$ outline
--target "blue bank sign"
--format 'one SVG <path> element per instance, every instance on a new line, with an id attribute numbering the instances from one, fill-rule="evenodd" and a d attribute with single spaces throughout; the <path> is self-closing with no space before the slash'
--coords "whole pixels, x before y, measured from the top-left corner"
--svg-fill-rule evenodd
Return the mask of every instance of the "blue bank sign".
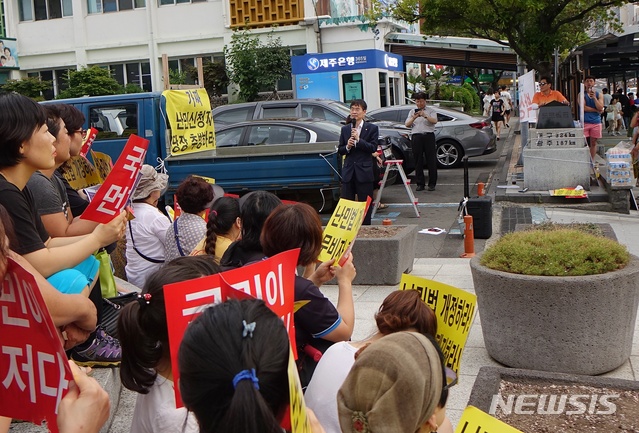
<path id="1" fill-rule="evenodd" d="M 361 69 L 368 69 L 377 68 L 392 71 L 403 71 L 403 61 L 402 56 L 379 50 L 364 50 L 334 53 L 308 54 L 300 56 L 293 56 L 291 59 L 292 71 L 293 75 L 302 74 L 331 72 Z"/>

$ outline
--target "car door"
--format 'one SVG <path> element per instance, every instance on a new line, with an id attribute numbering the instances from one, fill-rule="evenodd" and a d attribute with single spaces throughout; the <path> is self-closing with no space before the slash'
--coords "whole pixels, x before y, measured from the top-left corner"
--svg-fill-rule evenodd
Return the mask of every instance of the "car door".
<path id="1" fill-rule="evenodd" d="M 250 127 L 249 138 L 249 143 L 260 144 L 277 145 L 295 143 L 304 143 L 309 142 L 309 136 L 308 132 L 301 128 L 298 128 L 290 125 L 274 124 L 272 125 L 255 125 Z"/>
<path id="2" fill-rule="evenodd" d="M 244 145 L 242 139 L 242 137 L 246 129 L 246 126 L 239 126 L 235 127 L 232 127 L 216 132 L 216 147 L 235 147 Z"/>

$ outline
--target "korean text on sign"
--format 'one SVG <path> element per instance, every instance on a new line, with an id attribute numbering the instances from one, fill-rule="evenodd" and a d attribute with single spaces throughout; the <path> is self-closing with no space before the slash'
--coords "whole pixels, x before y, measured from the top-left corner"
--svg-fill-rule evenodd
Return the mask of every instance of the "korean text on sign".
<path id="1" fill-rule="evenodd" d="M 63 166 L 62 173 L 63 177 L 67 180 L 72 188 L 77 190 L 100 184 L 103 182 L 95 167 L 84 157 L 80 156 L 74 156 Z"/>
<path id="2" fill-rule="evenodd" d="M 464 411 L 455 431 L 455 433 L 475 433 L 479 432 L 484 433 L 522 433 L 521 431 L 511 426 L 472 406 L 468 406 Z"/>
<path id="3" fill-rule="evenodd" d="M 101 223 L 107 223 L 113 219 L 126 205 L 130 197 L 144 161 L 149 141 L 135 135 L 131 135 L 128 140 L 119 158 L 94 198 L 89 204 L 87 208 L 81 216 L 81 218 Z"/>
<path id="4" fill-rule="evenodd" d="M 90 153 L 96 169 L 100 178 L 102 184 L 106 179 L 113 168 L 113 164 L 110 156 L 104 153 L 100 152 L 95 152 L 91 149 Z"/>
<path id="5" fill-rule="evenodd" d="M 175 155 L 211 150 L 215 149 L 215 136 L 210 101 L 205 89 L 193 89 L 191 90 L 166 90 L 162 94 L 166 101 L 167 114 L 171 131 L 170 154 Z"/>
<path id="6" fill-rule="evenodd" d="M 0 416 L 11 417 L 39 424 L 45 419 L 51 431 L 57 432 L 56 417 L 59 402 L 68 389 L 72 375 L 57 332 L 33 276 L 9 258 L 6 278 L 2 283 L 2 290 L 0 296 L 0 381 Z"/>
<path id="7" fill-rule="evenodd" d="M 370 205 L 370 199 L 365 202 L 359 202 L 348 200 L 341 198 L 338 203 L 324 231 L 322 239 L 322 248 L 318 260 L 322 262 L 335 259 L 336 263 L 340 263 L 340 261 L 356 237 L 361 226 L 368 206 Z"/>
<path id="8" fill-rule="evenodd" d="M 86 157 L 90 150 L 93 143 L 97 137 L 98 131 L 96 128 L 91 127 L 87 132 L 82 144 L 79 155 L 82 157 Z"/>
<path id="9" fill-rule="evenodd" d="M 208 306 L 231 298 L 236 300 L 243 294 L 260 299 L 284 321 L 293 348 L 295 349 L 295 331 L 293 317 L 295 286 L 295 271 L 300 249 L 296 249 L 281 253 L 268 259 L 240 268 L 209 276 L 165 286 L 164 291 L 170 351 L 175 384 L 179 378 L 177 358 L 178 349 L 187 326 L 193 320 Z M 176 404 L 181 407 L 181 400 L 178 387 L 175 386 Z"/>
<path id="10" fill-rule="evenodd" d="M 310 433 L 312 432 L 308 418 L 300 379 L 292 348 L 289 354 L 289 360 L 287 369 L 289 390 L 289 403 L 291 426 L 291 433 Z"/>
<path id="11" fill-rule="evenodd" d="M 458 373 L 462 354 L 474 318 L 476 307 L 476 295 L 458 288 L 424 278 L 403 274 L 400 283 L 400 290 L 415 290 L 419 292 L 422 300 L 435 312 L 437 319 L 437 334 L 436 338 L 446 359 L 446 365 Z"/>

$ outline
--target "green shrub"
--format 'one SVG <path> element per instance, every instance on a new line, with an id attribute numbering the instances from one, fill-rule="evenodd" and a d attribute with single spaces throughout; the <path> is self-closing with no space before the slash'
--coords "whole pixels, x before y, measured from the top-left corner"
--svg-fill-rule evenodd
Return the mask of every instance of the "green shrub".
<path id="1" fill-rule="evenodd" d="M 465 111 L 472 111 L 475 106 L 478 102 L 478 96 L 475 102 L 475 92 L 466 86 L 462 86 L 446 84 L 442 84 L 440 87 L 440 98 L 444 100 L 456 101 L 462 104 Z"/>
<path id="2" fill-rule="evenodd" d="M 480 264 L 492 269 L 512 273 L 528 275 L 549 276 L 578 276 L 600 274 L 623 268 L 628 262 L 630 257 L 626 247 L 612 240 L 574 229 L 554 229 L 550 230 L 531 230 L 512 233 L 505 235 L 483 253 Z"/>

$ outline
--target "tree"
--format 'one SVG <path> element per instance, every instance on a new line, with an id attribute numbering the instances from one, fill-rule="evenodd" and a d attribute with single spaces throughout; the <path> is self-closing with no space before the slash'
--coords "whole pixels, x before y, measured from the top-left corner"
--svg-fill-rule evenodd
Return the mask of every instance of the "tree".
<path id="1" fill-rule="evenodd" d="M 96 66 L 85 68 L 75 71 L 69 71 L 68 76 L 65 78 L 68 88 L 59 94 L 58 98 L 72 98 L 86 96 L 113 95 L 123 93 L 123 87 L 113 78 L 108 70 Z"/>
<path id="2" fill-rule="evenodd" d="M 440 89 L 441 85 L 445 83 L 447 78 L 447 68 L 437 68 L 431 65 L 429 68 L 429 72 L 428 76 L 434 81 L 434 87 L 430 93 L 430 99 L 441 99 Z"/>
<path id="3" fill-rule="evenodd" d="M 182 85 L 186 84 L 187 72 L 185 71 L 180 71 L 177 69 L 170 69 L 169 72 L 169 80 L 170 84 L 178 85 Z"/>
<path id="4" fill-rule="evenodd" d="M 42 92 L 49 91 L 52 89 L 52 81 L 43 81 L 38 77 L 27 77 L 19 80 L 7 80 L 2 89 L 9 92 L 15 92 L 28 97 L 38 100 L 45 100 L 42 96 Z"/>
<path id="5" fill-rule="evenodd" d="M 227 72 L 229 80 L 239 86 L 239 98 L 244 101 L 255 101 L 260 91 L 264 88 L 277 94 L 277 81 L 290 73 L 290 59 L 287 48 L 282 47 L 280 38 L 274 38 L 273 33 L 269 34 L 267 43 L 263 45 L 257 35 L 253 35 L 247 30 L 237 30 L 232 34 L 230 46 L 225 46 L 225 54 L 227 65 Z"/>
<path id="6" fill-rule="evenodd" d="M 242 101 L 253 101 L 256 99 L 260 89 L 259 79 L 257 70 L 258 58 L 259 38 L 251 36 L 249 30 L 237 30 L 232 34 L 230 46 L 225 46 L 224 50 L 227 64 L 227 73 L 231 82 L 236 83 L 239 87 L 239 96 Z"/>
<path id="7" fill-rule="evenodd" d="M 619 28 L 618 21 L 610 8 L 632 2 L 625 0 L 438 0 L 399 0 L 390 12 L 395 18 L 411 22 L 422 20 L 422 33 L 445 36 L 450 35 L 485 38 L 510 47 L 517 53 L 530 68 L 534 68 L 541 74 L 547 74 L 551 72 L 553 62 L 552 58 L 555 47 L 561 51 L 569 50 L 589 40 L 586 30 L 594 23 L 608 22 L 614 28 Z"/>
<path id="8" fill-rule="evenodd" d="M 140 93 L 144 93 L 146 91 L 137 84 L 135 83 L 129 83 L 125 85 L 123 89 L 123 93 L 128 94 Z"/>
<path id="9" fill-rule="evenodd" d="M 277 98 L 277 85 L 279 80 L 290 76 L 291 70 L 291 61 L 288 49 L 282 47 L 280 38 L 275 38 L 273 32 L 268 35 L 266 44 L 260 50 L 260 68 L 262 71 L 262 88 L 266 88 L 273 91 L 272 97 Z"/>
<path id="10" fill-rule="evenodd" d="M 203 85 L 210 97 L 219 97 L 226 92 L 229 84 L 229 80 L 225 66 L 222 62 L 216 61 L 213 62 L 209 61 L 203 61 L 203 71 L 204 81 Z M 187 70 L 192 80 L 198 80 L 198 73 L 197 68 L 192 67 Z"/>

